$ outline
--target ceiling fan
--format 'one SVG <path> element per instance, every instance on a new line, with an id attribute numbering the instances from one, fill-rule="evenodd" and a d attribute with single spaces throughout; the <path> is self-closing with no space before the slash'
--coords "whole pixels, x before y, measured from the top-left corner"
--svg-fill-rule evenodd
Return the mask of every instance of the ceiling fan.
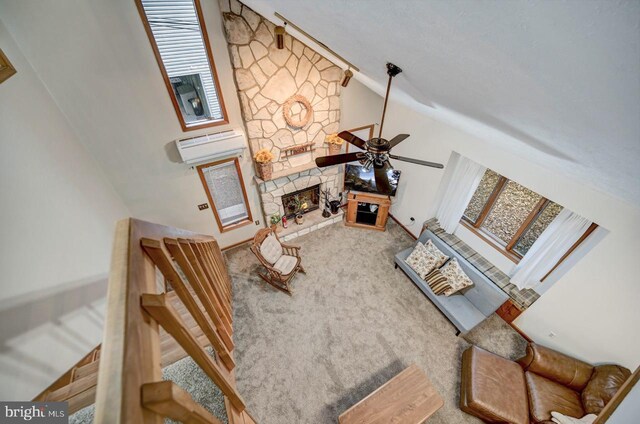
<path id="1" fill-rule="evenodd" d="M 394 155 L 391 154 L 391 149 L 410 136 L 407 134 L 400 134 L 389 140 L 382 138 L 382 132 L 392 79 L 403 70 L 392 63 L 387 63 L 387 74 L 389 75 L 380 127 L 378 136 L 366 141 L 347 131 L 340 132 L 338 136 L 346 141 L 365 151 L 319 157 L 315 159 L 316 165 L 320 167 L 330 166 L 355 161 L 359 161 L 364 167 L 367 170 L 374 168 L 374 174 L 377 191 L 383 194 L 390 194 L 392 189 L 389 179 L 389 173 L 393 168 L 388 159 L 393 159 L 436 168 L 443 168 L 442 164 Z"/>

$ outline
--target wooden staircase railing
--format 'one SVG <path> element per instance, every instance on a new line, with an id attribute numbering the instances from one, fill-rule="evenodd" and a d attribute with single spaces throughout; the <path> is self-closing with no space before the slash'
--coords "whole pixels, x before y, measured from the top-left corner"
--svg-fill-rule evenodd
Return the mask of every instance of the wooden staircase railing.
<path id="1" fill-rule="evenodd" d="M 126 219 L 117 223 L 108 288 L 106 321 L 97 379 L 95 423 L 162 423 L 164 417 L 186 422 L 219 424 L 219 420 L 192 399 L 190 395 L 172 382 L 162 380 L 161 327 L 195 361 L 224 394 L 230 424 L 250 424 L 255 422 L 245 409 L 245 402 L 237 391 L 234 373 L 232 311 L 232 286 L 222 254 L 216 240 L 212 237 L 132 219 Z M 215 353 L 213 357 L 204 349 L 210 343 Z M 163 275 L 165 281 L 159 281 L 156 269 Z M 165 282 L 173 291 L 164 292 Z"/>

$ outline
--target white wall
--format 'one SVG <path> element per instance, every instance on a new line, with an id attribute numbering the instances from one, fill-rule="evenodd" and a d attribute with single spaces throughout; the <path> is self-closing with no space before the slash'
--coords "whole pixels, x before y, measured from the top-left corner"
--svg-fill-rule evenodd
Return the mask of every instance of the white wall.
<path id="1" fill-rule="evenodd" d="M 452 151 L 458 152 L 518 182 L 552 200 L 592 220 L 608 230 L 609 234 L 593 248 L 531 307 L 516 320 L 515 324 L 536 341 L 591 362 L 614 361 L 633 369 L 638 365 L 640 356 L 640 339 L 633 337 L 640 321 L 640 309 L 636 306 L 640 298 L 640 285 L 638 281 L 640 266 L 637 255 L 640 250 L 640 230 L 637 223 L 640 218 L 640 210 L 605 193 L 594 191 L 577 182 L 529 162 L 526 158 L 515 156 L 497 148 L 492 144 L 392 101 L 389 106 L 384 135 L 389 137 L 402 132 L 411 134 L 410 138 L 402 143 L 394 150 L 395 154 L 446 163 Z M 419 222 L 434 216 L 437 205 L 437 193 L 444 171 L 395 161 L 393 165 L 402 171 L 399 193 L 391 212 L 405 223 L 412 215 Z M 477 242 L 472 244 L 484 255 L 492 257 L 492 248 Z M 421 230 L 418 224 L 410 229 L 416 234 Z M 460 233 L 461 237 L 470 243 L 470 236 Z M 548 336 L 551 331 L 557 334 L 553 339 Z"/>
<path id="2" fill-rule="evenodd" d="M 96 163 L 88 153 L 0 20 L 0 45 L 17 70 L 17 74 L 0 84 L 0 185 L 2 204 L 0 208 L 1 269 L 3 273 L 0 296 L 0 400 L 29 400 L 58 377 L 100 342 L 102 335 L 103 308 L 115 221 L 128 215 L 127 209 Z"/>
<path id="3" fill-rule="evenodd" d="M 383 104 L 383 98 L 355 79 L 352 79 L 346 88 L 342 88 L 340 99 L 341 99 L 341 115 L 340 126 L 341 130 L 346 130 L 360 127 L 372 124 L 376 124 L 377 129 L 382 110 Z M 343 152 L 345 151 L 343 146 Z"/>
<path id="4" fill-rule="evenodd" d="M 258 227 L 251 224 L 220 235 L 211 209 L 199 211 L 196 205 L 209 202 L 196 170 L 180 163 L 173 139 L 243 127 L 237 95 L 217 1 L 201 1 L 203 13 L 229 119 L 229 125 L 185 132 L 181 129 L 141 20 L 133 0 L 62 2 L 52 0 L 19 2 L 0 0 L 7 26 L 77 132 L 81 137 L 135 217 L 167 225 L 213 235 L 225 246 L 253 237 Z M 253 219 L 262 221 L 257 189 L 253 180 L 254 171 L 248 148 L 240 161 Z"/>

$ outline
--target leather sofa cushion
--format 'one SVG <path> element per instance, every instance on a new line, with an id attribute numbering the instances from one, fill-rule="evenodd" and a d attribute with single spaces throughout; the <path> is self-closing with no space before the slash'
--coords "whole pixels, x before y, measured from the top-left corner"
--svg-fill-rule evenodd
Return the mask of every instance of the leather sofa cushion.
<path id="1" fill-rule="evenodd" d="M 583 417 L 585 413 L 581 402 L 581 398 L 579 393 L 561 384 L 529 371 L 526 371 L 525 376 L 528 392 L 530 411 L 531 416 L 536 423 L 538 423 L 551 420 L 551 412 L 556 411 L 569 416 L 579 418 Z"/>
<path id="2" fill-rule="evenodd" d="M 582 392 L 582 402 L 586 413 L 599 414 L 602 410 L 624 383 L 629 378 L 631 374 L 630 370 L 617 365 L 600 365 L 595 367 L 593 375 L 585 388 Z"/>
<path id="3" fill-rule="evenodd" d="M 473 345 L 463 353 L 462 368 L 461 409 L 488 422 L 498 423 L 529 424 L 529 419 L 527 394 L 523 372 L 518 364 L 477 347 Z"/>
<path id="4" fill-rule="evenodd" d="M 593 366 L 584 362 L 568 356 L 556 351 L 534 343 L 530 343 L 527 347 L 526 355 L 518 361 L 525 371 L 529 371 L 538 374 L 572 389 L 576 391 L 582 391 L 587 384 L 593 372 Z"/>

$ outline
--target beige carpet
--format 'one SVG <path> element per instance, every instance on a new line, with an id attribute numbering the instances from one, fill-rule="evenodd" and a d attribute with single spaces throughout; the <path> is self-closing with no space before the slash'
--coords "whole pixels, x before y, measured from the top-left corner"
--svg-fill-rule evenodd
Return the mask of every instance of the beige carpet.
<path id="1" fill-rule="evenodd" d="M 268 286 L 257 277 L 258 262 L 245 245 L 226 252 L 234 285 L 234 313 L 236 373 L 238 387 L 254 417 L 260 424 L 336 423 L 340 414 L 410 364 L 415 362 L 424 370 L 445 401 L 445 405 L 430 419 L 429 423 L 463 423 L 480 421 L 458 410 L 461 353 L 472 343 L 503 356 L 515 358 L 524 352 L 525 341 L 498 317 L 494 316 L 463 338 L 455 336 L 455 329 L 400 269 L 394 269 L 393 254 L 415 243 L 400 227 L 390 221 L 387 232 L 349 228 L 337 223 L 294 240 L 294 244 L 302 245 L 303 263 L 308 273 L 296 277 L 293 282 L 294 294 L 290 297 Z"/>

